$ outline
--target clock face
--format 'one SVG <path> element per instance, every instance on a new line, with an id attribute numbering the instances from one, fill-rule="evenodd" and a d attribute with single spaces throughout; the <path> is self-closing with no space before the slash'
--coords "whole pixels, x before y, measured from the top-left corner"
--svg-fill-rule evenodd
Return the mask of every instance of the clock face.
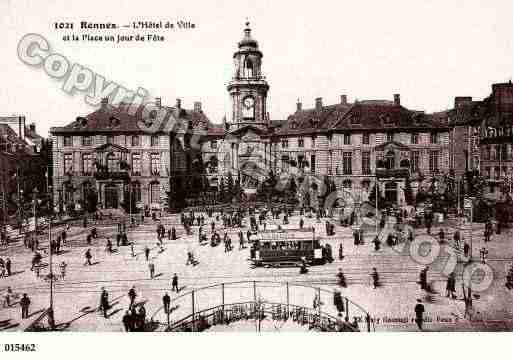
<path id="1" fill-rule="evenodd" d="M 248 109 L 253 108 L 254 104 L 254 99 L 251 97 L 246 97 L 244 100 L 244 106 Z"/>

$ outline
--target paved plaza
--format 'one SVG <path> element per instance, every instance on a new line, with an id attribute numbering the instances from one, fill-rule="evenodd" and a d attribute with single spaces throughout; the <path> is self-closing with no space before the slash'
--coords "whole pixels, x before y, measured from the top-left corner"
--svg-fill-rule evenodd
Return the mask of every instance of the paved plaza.
<path id="1" fill-rule="evenodd" d="M 237 229 L 231 229 L 234 250 L 225 253 L 224 246 L 199 245 L 197 237 L 198 226 L 193 227 L 193 236 L 186 235 L 177 215 L 163 218 L 162 222 L 167 229 L 173 226 L 177 229 L 178 238 L 175 242 L 164 238 L 164 251 L 158 252 L 156 231 L 158 222 L 147 220 L 144 224 L 129 231 L 128 238 L 134 245 L 135 258 L 129 246 L 116 247 L 114 238 L 116 227 L 97 227 L 100 235 L 89 247 L 86 243 L 86 235 L 90 230 L 77 226 L 71 227 L 61 254 L 53 256 L 55 274 L 60 275 L 59 265 L 63 260 L 67 263 L 65 279 L 59 278 L 54 283 L 55 320 L 58 329 L 72 331 L 123 331 L 122 317 L 129 306 L 128 290 L 134 285 L 137 293 L 136 302 L 145 302 L 147 317 L 161 323 L 153 330 L 165 330 L 166 319 L 162 309 L 162 296 L 168 291 L 176 308 L 170 315 L 171 323 L 191 313 L 190 297 L 175 298 L 194 289 L 225 282 L 259 282 L 257 297 L 266 300 L 283 301 L 283 293 L 276 289 L 276 282 L 307 285 L 291 294 L 293 301 L 310 308 L 316 292 L 307 286 L 341 290 L 342 294 L 365 309 L 373 319 L 373 329 L 377 331 L 395 330 L 416 331 L 414 307 L 418 298 L 422 299 L 426 308 L 425 330 L 447 331 L 488 330 L 508 330 L 513 328 L 513 319 L 510 309 L 513 302 L 511 292 L 504 286 L 506 273 L 512 262 L 513 250 L 509 244 L 512 236 L 507 231 L 493 236 L 486 246 L 489 251 L 488 263 L 493 270 L 494 280 L 490 288 L 474 294 L 473 308 L 471 321 L 465 314 L 461 278 L 457 276 L 457 300 L 445 297 L 446 276 L 441 272 L 449 257 L 442 248 L 452 245 L 451 241 L 442 245 L 441 256 L 430 266 L 428 278 L 433 290 L 429 293 L 421 290 L 418 281 L 420 272 L 424 265 L 413 260 L 406 250 L 392 248 L 383 243 L 379 251 L 375 251 L 372 241 L 374 233 L 365 233 L 363 245 L 354 246 L 351 227 L 335 226 L 335 236 L 325 238 L 324 219 L 319 223 L 315 219 L 305 218 L 305 226 L 314 226 L 316 233 L 324 237 L 321 242 L 332 245 L 334 262 L 310 267 L 308 274 L 299 274 L 298 268 L 253 268 L 249 259 L 249 246 L 239 250 Z M 48 274 L 48 267 L 42 268 L 39 279 L 31 269 L 32 252 L 20 242 L 15 242 L 1 249 L 0 257 L 12 259 L 13 276 L 0 278 L 0 293 L 2 297 L 9 286 L 18 297 L 26 292 L 31 299 L 30 318 L 22 320 L 19 304 L 0 308 L 0 331 L 20 331 L 28 327 L 49 304 L 49 282 L 43 278 Z M 238 302 L 250 297 L 251 288 L 233 285 L 226 292 L 226 301 Z M 483 224 L 473 224 L 473 258 L 479 263 L 479 251 L 483 246 Z M 220 304 L 219 292 L 196 296 L 196 309 Z M 111 307 L 106 318 L 98 311 L 102 286 L 108 291 Z M 151 280 L 144 250 L 146 246 L 150 248 L 150 261 L 155 264 L 156 277 Z M 336 277 L 339 268 L 343 269 L 348 285 L 346 289 L 338 287 Z M 380 286 L 373 290 L 370 274 L 374 266 L 380 275 Z M 180 293 L 171 292 L 171 279 L 175 272 L 178 276 Z M 84 252 L 91 247 L 93 266 L 84 266 Z M 299 216 L 295 214 L 283 228 L 298 228 Z M 188 251 L 192 251 L 199 262 L 196 266 L 186 264 Z M 106 236 L 110 237 L 114 244 L 115 252 L 111 254 L 105 250 Z M 48 263 L 47 242 L 41 242 L 44 263 Z M 321 298 L 325 307 L 333 307 L 332 297 Z M 344 248 L 344 259 L 338 259 L 338 249 L 341 242 Z M 454 230 L 447 224 L 442 224 L 451 239 Z M 425 236 L 425 228 L 415 229 L 416 236 Z M 455 269 L 457 274 L 462 272 L 465 264 L 459 263 Z M 279 330 L 279 326 L 268 323 L 269 330 Z M 254 325 L 248 325 L 246 330 L 255 330 Z M 56 234 L 65 228 L 54 228 Z M 246 326 L 233 324 L 240 330 Z M 439 233 L 436 225 L 432 233 Z M 218 330 L 231 330 L 220 326 Z M 223 223 L 217 223 L 219 229 Z"/>

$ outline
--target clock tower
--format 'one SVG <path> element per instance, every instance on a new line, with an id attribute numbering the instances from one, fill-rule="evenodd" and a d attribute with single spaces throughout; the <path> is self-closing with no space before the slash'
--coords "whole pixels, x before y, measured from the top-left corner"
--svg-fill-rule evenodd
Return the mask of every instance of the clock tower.
<path id="1" fill-rule="evenodd" d="M 238 50 L 233 54 L 234 64 L 234 75 L 227 88 L 232 100 L 232 126 L 231 131 L 249 125 L 265 130 L 267 129 L 269 121 L 267 114 L 266 98 L 269 87 L 261 71 L 261 67 L 263 55 L 259 49 L 257 41 L 251 37 L 251 30 L 247 21 L 242 40 L 238 44 Z"/>

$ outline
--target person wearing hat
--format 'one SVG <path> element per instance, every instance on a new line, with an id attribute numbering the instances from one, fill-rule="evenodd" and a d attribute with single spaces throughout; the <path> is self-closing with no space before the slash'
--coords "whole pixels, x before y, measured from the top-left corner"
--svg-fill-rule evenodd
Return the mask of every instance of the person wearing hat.
<path id="1" fill-rule="evenodd" d="M 22 311 L 22 319 L 25 319 L 29 317 L 29 307 L 31 302 L 30 299 L 26 293 L 24 293 L 22 298 L 20 300 L 20 304 Z"/>
<path id="2" fill-rule="evenodd" d="M 423 304 L 422 303 L 421 299 L 417 299 L 417 303 L 414 309 L 416 318 L 415 321 L 419 329 L 419 330 L 423 330 L 423 316 L 425 309 Z"/>
<path id="3" fill-rule="evenodd" d="M 100 299 L 100 308 L 99 308 L 103 313 L 104 317 L 107 318 L 107 311 L 109 308 L 108 293 L 105 288 L 106 287 L 102 287 L 102 291 Z"/>

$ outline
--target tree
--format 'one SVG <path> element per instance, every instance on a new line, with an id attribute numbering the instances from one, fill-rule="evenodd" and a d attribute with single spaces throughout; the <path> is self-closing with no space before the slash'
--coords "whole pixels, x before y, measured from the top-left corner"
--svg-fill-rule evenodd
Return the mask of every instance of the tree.
<path id="1" fill-rule="evenodd" d="M 375 206 L 376 202 L 376 186 L 375 184 L 368 197 L 368 199 L 369 203 L 373 206 Z M 378 191 L 378 209 L 382 209 L 386 207 L 386 202 L 385 198 L 382 194 L 381 191 Z"/>

